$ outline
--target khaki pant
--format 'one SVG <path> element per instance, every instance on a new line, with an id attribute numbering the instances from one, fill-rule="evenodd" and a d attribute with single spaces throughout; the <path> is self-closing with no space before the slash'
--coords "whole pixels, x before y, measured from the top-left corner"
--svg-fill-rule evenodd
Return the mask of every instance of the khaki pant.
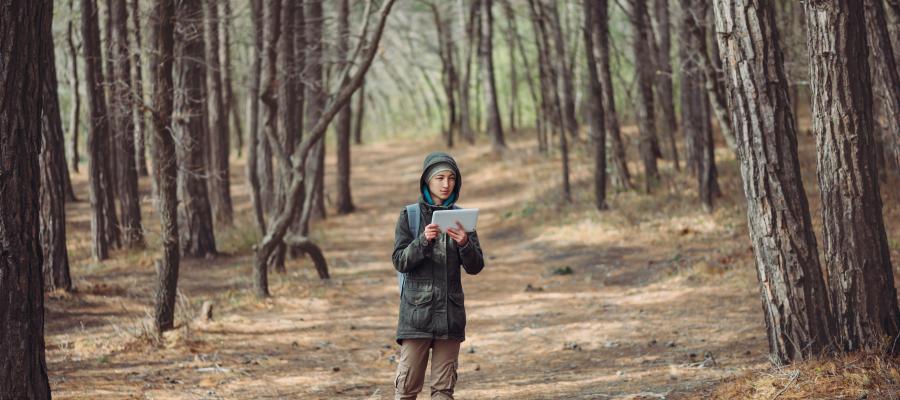
<path id="1" fill-rule="evenodd" d="M 402 342 L 400 359 L 395 378 L 395 400 L 414 400 L 422 389 L 429 355 L 429 349 L 431 349 L 431 375 L 430 382 L 432 399 L 452 400 L 457 377 L 458 359 L 460 342 L 455 340 L 403 339 Z"/>

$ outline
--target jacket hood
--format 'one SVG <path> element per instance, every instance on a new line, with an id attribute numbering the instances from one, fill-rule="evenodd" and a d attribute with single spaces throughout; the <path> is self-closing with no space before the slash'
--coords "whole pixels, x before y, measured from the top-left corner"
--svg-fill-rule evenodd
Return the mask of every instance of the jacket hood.
<path id="1" fill-rule="evenodd" d="M 423 165 L 423 170 L 420 179 L 420 202 L 436 207 L 449 208 L 453 206 L 458 200 L 463 181 L 460 171 L 454 158 L 448 154 L 443 152 L 432 152 L 426 156 Z M 434 165 L 442 162 L 448 163 L 451 167 L 456 177 L 456 182 L 453 191 L 447 201 L 439 207 L 435 205 L 428 190 L 428 185 L 426 173 L 429 168 Z"/>

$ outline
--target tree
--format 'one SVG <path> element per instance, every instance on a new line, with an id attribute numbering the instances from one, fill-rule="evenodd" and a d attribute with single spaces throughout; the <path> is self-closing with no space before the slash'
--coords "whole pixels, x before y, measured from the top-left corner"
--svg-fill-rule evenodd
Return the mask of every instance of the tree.
<path id="1" fill-rule="evenodd" d="M 158 334 L 174 328 L 174 314 L 180 258 L 177 213 L 177 166 L 174 139 L 171 130 L 173 103 L 173 64 L 175 20 L 175 0 L 156 0 L 154 4 L 153 19 L 154 58 L 152 62 L 153 100 L 153 125 L 154 129 L 152 147 L 154 160 L 153 164 L 158 181 L 159 198 L 158 207 L 162 230 L 163 257 L 156 264 L 159 281 L 156 294 L 154 314 L 154 322 Z"/>
<path id="2" fill-rule="evenodd" d="M 177 184 L 181 206 L 179 210 L 180 239 L 181 249 L 185 256 L 200 257 L 216 253 L 216 247 L 211 207 L 207 187 L 207 166 L 205 160 L 206 151 L 205 144 L 206 93 L 205 89 L 206 67 L 204 61 L 204 17 L 202 0 L 181 0 L 176 7 L 176 12 L 173 85 L 176 89 L 173 104 L 174 113 L 173 122 L 175 135 L 178 139 L 176 162 L 182 167 L 178 169 Z"/>
<path id="3" fill-rule="evenodd" d="M 338 113 L 336 127 L 338 160 L 337 161 L 337 213 L 342 214 L 352 213 L 355 208 L 352 199 L 350 179 L 351 171 L 351 149 L 350 145 L 351 137 L 352 113 L 350 102 Z M 346 68 L 348 60 L 349 42 L 349 0 L 340 0 L 338 7 L 338 44 L 336 48 L 338 63 L 338 68 Z"/>
<path id="4" fill-rule="evenodd" d="M 306 88 L 305 101 L 305 130 L 310 131 L 320 118 L 326 102 L 324 57 L 323 59 L 323 40 L 324 16 L 322 0 L 309 0 L 305 2 L 305 32 L 306 50 L 305 59 L 306 67 L 304 71 Z M 307 197 L 313 203 L 313 208 L 309 209 L 306 217 L 301 216 L 299 231 L 305 235 L 308 230 L 308 222 L 313 213 L 318 216 L 324 218 L 324 172 L 325 166 L 324 161 L 326 152 L 324 139 L 317 142 L 311 158 L 307 161 L 312 164 L 306 168 L 314 173 L 314 179 L 307 181 Z"/>
<path id="5" fill-rule="evenodd" d="M 480 55 L 482 66 L 482 75 L 484 82 L 485 91 L 484 91 L 488 117 L 488 130 L 494 151 L 502 151 L 506 147 L 504 138 L 502 124 L 499 111 L 494 71 L 492 43 L 493 33 L 492 0 L 481 0 L 482 10 L 481 26 L 482 34 L 482 39 L 480 45 Z"/>
<path id="6" fill-rule="evenodd" d="M 872 96 L 866 41 L 866 21 L 863 7 L 846 0 L 815 0 L 805 4 L 811 74 L 813 125 L 817 147 L 817 172 L 822 203 L 824 258 L 829 281 L 831 308 L 836 320 L 837 336 L 842 350 L 882 350 L 884 340 L 895 337 L 900 331 L 900 314 L 882 213 L 882 206 L 875 159 L 872 113 Z"/>
<path id="7" fill-rule="evenodd" d="M 575 97 L 572 80 L 571 63 L 567 63 L 566 42 L 564 38 L 562 23 L 558 11 L 557 2 L 553 1 L 548 4 L 541 2 L 541 7 L 546 9 L 543 14 L 549 17 L 549 25 L 553 32 L 554 48 L 556 52 L 555 64 L 554 66 L 557 78 L 556 83 L 560 89 L 555 92 L 560 98 L 558 102 L 562 116 L 561 123 L 562 130 L 568 132 L 574 140 L 578 138 L 579 125 L 575 116 Z M 564 153 L 567 153 L 567 149 L 563 149 Z M 567 158 L 567 154 L 563 156 Z"/>
<path id="8" fill-rule="evenodd" d="M 615 100 L 610 69 L 609 34 L 609 27 L 608 4 L 607 0 L 599 0 L 592 10 L 595 14 L 594 20 L 597 25 L 595 31 L 597 38 L 595 42 L 598 57 L 597 61 L 600 69 L 599 79 L 603 92 L 603 101 L 605 122 L 610 149 L 607 153 L 608 163 L 612 168 L 611 181 L 616 187 L 626 190 L 631 188 L 630 175 L 625 157 L 625 151 L 621 137 L 619 124 L 615 104 Z"/>
<path id="9" fill-rule="evenodd" d="M 634 28 L 634 34 L 632 40 L 632 44 L 636 68 L 636 80 L 638 94 L 635 101 L 636 115 L 640 137 L 640 152 L 645 171 L 645 192 L 650 193 L 660 180 L 660 176 L 656 160 L 659 155 L 655 121 L 653 86 L 653 66 L 650 61 L 650 38 L 647 26 L 647 9 L 646 0 L 633 0 L 632 5 L 632 24 Z"/>
<path id="10" fill-rule="evenodd" d="M 41 113 L 40 182 L 40 241 L 42 249 L 44 282 L 47 289 L 59 289 L 67 291 L 72 288 L 66 243 L 65 208 L 65 184 L 64 179 L 67 173 L 64 151 L 64 142 L 58 95 L 58 83 L 56 73 L 54 49 L 52 35 L 42 50 L 41 62 L 43 66 L 41 80 L 41 92 L 43 109 Z"/>
<path id="11" fill-rule="evenodd" d="M 234 17 L 231 6 L 231 0 L 218 0 L 223 9 L 221 14 L 220 35 L 220 61 L 222 69 L 223 95 L 223 99 L 226 116 L 225 115 L 226 123 L 230 114 L 232 122 L 231 127 L 233 133 L 234 145 L 238 152 L 238 156 L 240 156 L 243 148 L 243 139 L 242 124 L 233 87 L 234 71 L 232 64 L 231 43 L 232 21 Z"/>
<path id="12" fill-rule="evenodd" d="M 589 105 L 590 134 L 593 139 L 594 147 L 594 171 L 595 205 L 598 210 L 604 210 L 608 208 L 606 201 L 606 148 L 604 116 L 602 97 L 603 96 L 597 71 L 597 63 L 594 53 L 594 29 L 596 25 L 594 7 L 596 2 L 592 0 L 584 0 L 583 4 L 584 24 L 583 32 L 588 76 L 587 94 Z"/>
<path id="13" fill-rule="evenodd" d="M 461 53 L 464 55 L 459 58 L 464 61 L 462 78 L 459 82 L 459 100 L 460 136 L 470 143 L 474 143 L 474 133 L 472 132 L 471 121 L 470 86 L 472 71 L 472 60 L 473 49 L 475 48 L 477 32 L 480 30 L 476 24 L 481 9 L 480 0 L 474 0 L 468 9 L 468 16 L 466 12 L 466 0 L 457 0 L 459 16 L 460 31 L 465 33 L 465 37 L 463 41 L 464 47 L 460 46 Z"/>
<path id="14" fill-rule="evenodd" d="M 713 199 L 717 194 L 718 189 L 716 168 L 715 168 L 709 98 L 706 88 L 706 78 L 702 66 L 707 55 L 705 26 L 706 6 L 704 2 L 692 0 L 681 0 L 682 17 L 680 27 L 680 41 L 679 52 L 682 66 L 680 75 L 681 83 L 681 99 L 682 125 L 685 138 L 685 160 L 688 171 L 698 179 L 698 191 L 701 202 L 708 211 L 713 208 Z"/>
<path id="15" fill-rule="evenodd" d="M 894 168 L 900 169 L 900 89 L 900 68 L 890 42 L 890 35 L 885 17 L 885 10 L 881 1 L 873 0 L 865 0 L 865 14 L 868 43 L 874 64 L 875 76 L 881 99 L 881 105 L 884 115 L 887 119 L 885 137 L 885 143 Z"/>
<path id="16" fill-rule="evenodd" d="M 253 54 L 250 78 L 249 99 L 250 107 L 249 130 L 247 140 L 247 159 L 246 168 L 251 191 L 251 201 L 258 226 L 262 234 L 266 232 L 265 218 L 263 210 L 263 203 L 260 191 L 260 180 L 258 172 L 259 163 L 258 158 L 260 144 L 259 99 L 262 68 L 264 32 L 263 21 L 262 0 L 251 0 L 251 17 L 253 26 L 254 40 L 252 50 Z"/>
<path id="17" fill-rule="evenodd" d="M 82 34 L 85 63 L 85 73 L 88 86 L 88 105 L 90 120 L 88 135 L 89 158 L 89 183 L 92 212 L 91 226 L 93 242 L 92 254 L 96 261 L 107 259 L 109 247 L 119 245 L 119 234 L 114 202 L 112 168 L 108 157 L 110 150 L 108 146 L 110 133 L 103 83 L 102 60 L 99 35 L 98 14 L 95 2 L 91 0 L 82 0 Z"/>
<path id="18" fill-rule="evenodd" d="M 117 164 L 113 166 L 118 169 L 118 196 L 120 205 L 122 241 L 125 247 L 132 248 L 144 247 L 144 242 L 138 190 L 137 165 L 135 160 L 134 129 L 134 99 L 132 91 L 132 75 L 130 59 L 127 22 L 128 8 L 125 0 L 112 0 L 112 54 L 114 69 L 113 87 L 110 89 L 114 99 L 111 112 L 116 122 L 112 125 L 119 131 L 114 135 L 116 145 L 114 152 L 118 153 Z"/>
<path id="19" fill-rule="evenodd" d="M 134 38 L 134 49 L 132 52 L 132 86 L 134 91 L 133 96 L 139 100 L 139 104 L 134 108 L 135 144 L 135 160 L 137 164 L 137 171 L 140 176 L 148 176 L 146 153 L 146 131 L 145 116 L 143 108 L 144 99 L 143 84 L 142 59 L 141 55 L 142 51 L 142 39 L 140 23 L 141 22 L 139 0 L 131 0 L 132 7 L 131 12 L 132 29 Z"/>
<path id="20" fill-rule="evenodd" d="M 230 191 L 229 162 L 230 145 L 229 138 L 228 116 L 224 101 L 221 64 L 220 60 L 218 0 L 204 0 L 206 31 L 207 94 L 209 129 L 209 171 L 212 178 L 208 180 L 213 211 L 215 221 L 227 225 L 231 225 L 233 220 L 233 209 Z"/>
<path id="21" fill-rule="evenodd" d="M 654 0 L 653 21 L 656 25 L 655 34 L 656 53 L 654 58 L 656 62 L 655 85 L 659 105 L 661 129 L 665 130 L 669 143 L 671 159 L 676 170 L 680 170 L 678 154 L 676 144 L 675 133 L 678 129 L 675 113 L 672 84 L 671 44 L 669 0 Z"/>
<path id="22" fill-rule="evenodd" d="M 353 129 L 354 144 L 358 145 L 362 145 L 362 132 L 363 128 L 365 104 L 365 79 L 359 89 L 358 93 L 355 95 L 356 99 L 356 110 L 353 115 L 355 116 L 355 121 Z M 452 143 L 450 143 L 448 147 L 452 147 Z"/>
<path id="23" fill-rule="evenodd" d="M 452 25 L 443 18 L 436 3 L 432 2 L 429 3 L 437 32 L 438 46 L 438 52 L 441 63 L 441 80 L 445 93 L 448 114 L 448 124 L 444 135 L 446 146 L 451 149 L 454 144 L 454 131 L 458 129 L 459 119 L 457 113 L 456 95 L 455 91 L 459 84 L 454 59 L 455 48 L 452 38 Z M 361 99 L 364 92 L 362 86 L 358 95 Z M 358 107 L 360 111 L 363 108 Z"/>
<path id="24" fill-rule="evenodd" d="M 318 271 L 321 278 L 328 278 L 327 267 L 321 252 L 316 245 L 307 238 L 295 234 L 287 237 L 288 229 L 292 224 L 298 212 L 309 210 L 312 201 L 308 201 L 306 180 L 315 180 L 309 161 L 312 148 L 321 140 L 328 126 L 337 113 L 350 99 L 354 91 L 358 89 L 375 56 L 389 14 L 395 0 L 387 0 L 381 6 L 379 19 L 371 38 L 365 38 L 368 25 L 368 13 L 371 2 L 367 2 L 364 21 L 361 31 L 359 44 L 353 54 L 360 54 L 361 48 L 366 47 L 355 71 L 351 74 L 347 67 L 337 77 L 338 88 L 332 99 L 324 108 L 319 119 L 307 133 L 292 155 L 279 153 L 278 161 L 288 166 L 292 173 L 287 199 L 284 207 L 276 211 L 276 216 L 272 221 L 266 234 L 257 246 L 254 264 L 254 287 L 257 297 L 269 297 L 267 264 L 279 245 L 283 244 L 301 248 L 313 257 Z"/>
<path id="25" fill-rule="evenodd" d="M 78 75 L 77 50 L 75 43 L 74 23 L 75 15 L 75 11 L 74 0 L 69 0 L 69 9 L 70 17 L 67 23 L 67 34 L 66 36 L 70 62 L 70 74 L 69 79 L 73 98 L 69 121 L 70 155 L 70 160 L 72 171 L 78 172 L 79 168 L 80 158 L 78 148 L 79 141 L 81 105 L 80 86 Z"/>
<path id="26" fill-rule="evenodd" d="M 263 106 L 263 132 L 259 134 L 258 161 L 257 173 L 260 183 L 260 195 L 264 209 L 271 209 L 275 207 L 274 173 L 272 162 L 272 147 L 275 143 L 270 144 L 267 138 L 276 136 L 278 123 L 277 108 L 277 103 L 275 99 L 276 82 L 277 50 L 278 39 L 281 31 L 280 24 L 280 17 L 281 1 L 263 1 L 263 13 L 261 25 L 264 29 L 262 71 L 259 98 Z"/>
<path id="27" fill-rule="evenodd" d="M 510 2 L 507 0 L 501 2 L 504 17 L 507 21 L 507 27 L 505 32 L 507 47 L 507 51 L 509 55 L 509 75 L 510 83 L 507 111 L 509 116 L 508 120 L 509 124 L 509 131 L 516 132 L 517 120 L 515 119 L 519 118 L 518 107 L 518 80 L 516 56 L 516 46 L 518 34 L 516 28 L 514 11 Z"/>
<path id="28" fill-rule="evenodd" d="M 0 397 L 12 399 L 50 399 L 44 339 L 44 304 L 42 276 L 42 255 L 39 230 L 40 196 L 40 181 L 39 157 L 41 149 L 42 82 L 47 72 L 51 42 L 52 1 L 0 0 L 0 37 L 4 38 L 0 50 L 0 58 L 16 62 L 0 62 L 0 76 L 5 77 L 0 86 L 0 153 L 0 188 L 9 189 L 0 198 L 0 266 L 0 358 L 4 366 L 0 370 Z"/>
<path id="29" fill-rule="evenodd" d="M 816 241 L 801 177 L 797 149 L 797 140 L 775 20 L 773 1 L 716 0 L 714 6 L 720 53 L 727 67 L 729 100 L 738 145 L 737 152 L 746 199 L 749 231 L 755 258 L 771 356 L 778 364 L 810 358 L 825 351 L 830 345 L 831 320 L 826 297 L 826 289 L 817 254 Z"/>

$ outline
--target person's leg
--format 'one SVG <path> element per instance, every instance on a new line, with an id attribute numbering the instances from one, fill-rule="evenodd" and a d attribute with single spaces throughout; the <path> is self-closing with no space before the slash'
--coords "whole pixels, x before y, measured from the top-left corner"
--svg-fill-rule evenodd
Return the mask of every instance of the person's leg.
<path id="1" fill-rule="evenodd" d="M 456 340 L 434 340 L 433 345 L 431 375 L 431 399 L 452 400 L 455 386 L 457 379 L 458 358 L 460 346 L 460 342 Z"/>
<path id="2" fill-rule="evenodd" d="M 394 383 L 396 400 L 412 400 L 416 399 L 418 393 L 422 390 L 432 339 L 404 339 L 402 341 L 400 358 L 397 369 Z"/>

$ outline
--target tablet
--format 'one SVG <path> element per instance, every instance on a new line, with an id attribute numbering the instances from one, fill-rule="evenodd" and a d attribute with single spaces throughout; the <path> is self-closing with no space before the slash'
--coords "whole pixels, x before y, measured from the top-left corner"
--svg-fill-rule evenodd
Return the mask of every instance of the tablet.
<path id="1" fill-rule="evenodd" d="M 442 232 L 446 233 L 448 228 L 457 228 L 456 222 L 459 221 L 467 232 L 471 232 L 475 230 L 476 223 L 479 209 L 475 208 L 469 209 L 439 210 L 433 213 L 432 218 L 432 223 L 438 224 Z"/>

